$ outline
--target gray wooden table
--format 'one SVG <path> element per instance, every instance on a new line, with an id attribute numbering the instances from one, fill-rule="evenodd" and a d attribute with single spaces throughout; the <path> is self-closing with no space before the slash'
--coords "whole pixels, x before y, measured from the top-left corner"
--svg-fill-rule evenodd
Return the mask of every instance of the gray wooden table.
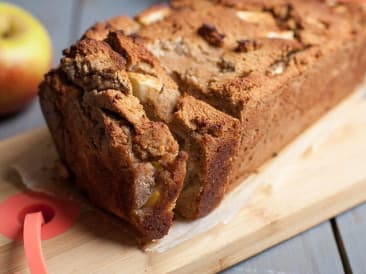
<path id="1" fill-rule="evenodd" d="M 366 204 L 358 207 L 272 248 L 223 272 L 228 274 L 241 273 L 261 273 L 274 274 L 297 273 L 327 273 L 331 274 L 344 273 L 366 273 Z M 56 61 L 60 58 L 62 49 L 66 47 L 80 36 L 85 29 L 96 21 L 101 21 L 115 15 L 124 14 L 132 15 L 152 3 L 160 1 L 156 0 L 137 0 L 133 1 L 123 0 L 106 0 L 102 1 L 92 0 L 65 0 L 61 1 L 39 0 L 10 0 L 10 1 L 30 11 L 42 21 L 47 28 L 52 38 Z M 0 119 L 0 140 L 13 135 L 44 124 L 37 100 L 21 113 L 5 119 Z"/>

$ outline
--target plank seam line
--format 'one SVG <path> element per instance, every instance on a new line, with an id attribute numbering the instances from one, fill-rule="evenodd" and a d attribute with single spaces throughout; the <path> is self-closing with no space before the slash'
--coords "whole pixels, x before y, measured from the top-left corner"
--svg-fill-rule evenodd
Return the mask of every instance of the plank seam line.
<path id="1" fill-rule="evenodd" d="M 343 269 L 346 274 L 353 274 L 352 268 L 345 248 L 341 234 L 339 230 L 335 219 L 334 218 L 330 220 L 330 221 L 333 233 L 335 238 L 338 251 L 341 258 Z"/>

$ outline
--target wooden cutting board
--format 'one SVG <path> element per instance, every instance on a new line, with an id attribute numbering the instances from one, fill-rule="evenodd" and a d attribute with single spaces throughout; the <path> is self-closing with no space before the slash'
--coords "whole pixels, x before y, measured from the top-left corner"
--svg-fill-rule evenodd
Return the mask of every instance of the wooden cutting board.
<path id="1" fill-rule="evenodd" d="M 289 162 L 285 159 L 300 145 L 298 140 L 294 142 L 260 172 L 264 172 L 269 169 L 275 169 L 274 174 L 282 174 L 282 179 L 277 179 L 277 184 L 264 184 L 256 190 L 244 208 L 227 225 L 219 225 L 208 231 L 162 253 L 146 253 L 137 248 L 133 238 L 126 227 L 105 214 L 82 211 L 79 220 L 69 231 L 55 238 L 43 242 L 44 254 L 50 273 L 163 273 L 171 272 L 180 273 L 212 273 L 226 268 L 261 251 L 289 238 L 366 200 L 366 126 L 365 119 L 357 122 L 358 117 L 366 117 L 366 101 L 361 99 L 350 101 L 350 99 L 331 117 L 324 118 L 323 125 L 329 124 L 340 118 L 348 115 L 348 122 L 332 131 L 324 140 L 307 148 L 292 164 L 292 172 L 288 170 Z M 47 129 L 39 129 L 4 141 L 0 143 L 0 202 L 23 189 L 22 185 L 17 177 L 9 171 L 8 166 L 28 152 L 30 147 L 35 147 L 49 138 Z M 0 235 L 0 272 L 8 273 L 23 272 L 28 273 L 21 243 L 16 243 Z M 311 136 L 313 129 L 309 129 L 304 135 Z M 266 180 L 271 180 L 270 172 Z"/>

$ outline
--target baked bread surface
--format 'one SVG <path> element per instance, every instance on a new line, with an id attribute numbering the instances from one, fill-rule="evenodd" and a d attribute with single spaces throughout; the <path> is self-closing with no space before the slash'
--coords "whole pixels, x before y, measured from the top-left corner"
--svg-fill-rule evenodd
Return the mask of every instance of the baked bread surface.
<path id="1" fill-rule="evenodd" d="M 166 234 L 172 223 L 173 211 L 186 218 L 193 219 L 205 216 L 219 204 L 225 193 L 274 155 L 324 113 L 353 91 L 363 78 L 366 68 L 366 8 L 360 4 L 343 4 L 324 1 L 206 0 L 174 0 L 170 6 L 161 5 L 145 10 L 134 19 L 122 16 L 93 25 L 77 43 L 65 52 L 59 68 L 50 72 L 40 88 L 41 105 L 61 157 L 75 175 L 76 181 L 98 205 L 130 222 L 148 240 L 160 238 Z"/>

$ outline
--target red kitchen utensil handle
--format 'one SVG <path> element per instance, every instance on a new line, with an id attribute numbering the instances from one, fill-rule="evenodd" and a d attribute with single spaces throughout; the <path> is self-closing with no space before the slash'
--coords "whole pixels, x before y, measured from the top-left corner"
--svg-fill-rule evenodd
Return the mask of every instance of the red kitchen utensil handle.
<path id="1" fill-rule="evenodd" d="M 41 228 L 44 223 L 44 218 L 41 212 L 37 212 L 35 213 L 30 213 L 25 216 L 24 223 L 23 233 L 25 254 L 31 274 L 48 274 L 47 270 L 43 255 L 41 244 Z"/>

